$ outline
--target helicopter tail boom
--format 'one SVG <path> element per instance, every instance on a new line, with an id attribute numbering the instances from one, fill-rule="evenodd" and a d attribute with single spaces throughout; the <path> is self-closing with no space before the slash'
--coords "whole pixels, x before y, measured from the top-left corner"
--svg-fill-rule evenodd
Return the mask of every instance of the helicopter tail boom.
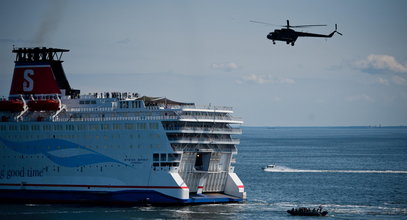
<path id="1" fill-rule="evenodd" d="M 311 33 L 301 32 L 297 32 L 298 34 L 298 36 L 303 37 L 315 37 L 330 38 L 336 33 L 340 35 L 342 35 L 342 33 L 338 32 L 337 29 L 337 24 L 335 24 L 335 30 L 331 33 L 329 35 L 317 34 Z"/>

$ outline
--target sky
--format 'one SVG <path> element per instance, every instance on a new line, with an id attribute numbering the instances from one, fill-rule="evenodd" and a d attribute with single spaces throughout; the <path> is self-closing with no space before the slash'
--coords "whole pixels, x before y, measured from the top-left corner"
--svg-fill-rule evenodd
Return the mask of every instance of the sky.
<path id="1" fill-rule="evenodd" d="M 125 1 L 81 0 L 61 1 L 0 0 L 0 96 L 8 96 L 14 65 L 13 47 L 52 47 L 70 49 L 63 56 L 65 72 L 72 87 L 84 93 L 109 91 L 136 92 L 142 95 L 166 97 L 178 101 L 193 102 L 198 105 L 233 106 L 235 116 L 242 117 L 245 126 L 391 126 L 407 125 L 407 1 L 398 0 L 313 0 L 251 1 L 231 0 L 181 1 L 177 0 Z M 300 28 L 296 31 L 330 34 L 336 23 L 343 36 L 335 35 L 331 39 L 313 38 L 299 38 L 294 47 L 278 41 L 275 45 L 265 37 L 270 32 L 280 27 L 249 22 L 255 20 L 284 26 L 288 18 L 291 25 L 314 24 L 327 24 L 327 27 Z"/>

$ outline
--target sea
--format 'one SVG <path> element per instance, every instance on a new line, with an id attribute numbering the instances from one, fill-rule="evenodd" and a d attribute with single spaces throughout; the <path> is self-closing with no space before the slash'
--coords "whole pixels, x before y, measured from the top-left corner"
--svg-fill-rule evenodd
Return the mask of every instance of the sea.
<path id="1" fill-rule="evenodd" d="M 147 205 L 130 207 L 82 205 L 38 204 L 0 204 L 0 219 L 68 219 L 83 220 L 96 219 L 100 220 L 109 219 L 122 220 L 131 219 L 294 219 L 407 219 L 407 127 L 243 127 L 243 133 L 240 137 L 241 143 L 238 147 L 238 154 L 236 158 L 235 171 L 243 182 L 247 193 L 247 200 L 241 203 L 192 205 L 184 206 L 151 206 Z M 293 208 L 302 207 L 316 208 L 321 206 L 330 213 L 325 217 L 312 217 L 290 216 L 286 211 Z M 276 167 L 270 171 L 265 171 L 261 168 L 273 163 Z"/>

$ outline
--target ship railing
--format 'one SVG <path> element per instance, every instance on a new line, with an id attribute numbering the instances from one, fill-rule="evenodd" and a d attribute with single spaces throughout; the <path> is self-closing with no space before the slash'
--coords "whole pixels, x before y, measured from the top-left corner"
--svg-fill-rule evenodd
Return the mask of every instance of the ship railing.
<path id="1" fill-rule="evenodd" d="M 230 138 L 196 138 L 178 137 L 170 137 L 167 139 L 171 142 L 182 143 L 198 143 L 217 144 L 221 143 L 230 144 L 238 144 L 240 143 L 240 139 Z"/>
<path id="2" fill-rule="evenodd" d="M 219 128 L 201 127 L 187 127 L 177 126 L 173 127 L 169 126 L 164 128 L 167 131 L 174 131 L 193 132 L 205 132 L 209 133 L 214 132 L 229 133 L 236 134 L 240 134 L 242 133 L 242 129 L 238 128 Z"/>
<path id="3" fill-rule="evenodd" d="M 207 115 L 179 115 L 181 116 L 176 116 L 179 117 L 181 119 L 188 119 L 205 120 L 217 120 L 234 121 L 240 121 L 243 119 L 239 117 L 228 116 L 230 115 L 221 116 L 211 115 L 213 116 Z"/>
<path id="4" fill-rule="evenodd" d="M 80 108 L 73 107 L 71 108 L 67 108 L 67 111 L 70 112 L 99 112 L 97 111 L 102 112 L 111 112 L 115 110 L 116 110 L 116 108 L 110 107 L 92 107 L 86 108 L 80 107 Z"/>
<path id="5" fill-rule="evenodd" d="M 193 109 L 197 110 L 200 109 L 210 111 L 218 110 L 223 111 L 233 111 L 233 109 L 232 107 L 224 106 L 220 106 L 202 105 L 178 105 L 166 104 L 168 105 L 161 104 L 163 105 L 147 106 L 146 105 L 146 109 L 154 110 L 159 109 L 178 109 L 182 110 Z"/>
<path id="6" fill-rule="evenodd" d="M 197 120 L 218 121 L 239 123 L 243 123 L 242 122 L 241 118 L 237 117 L 225 116 L 190 116 L 186 115 L 176 116 L 105 116 L 101 115 L 103 116 L 87 117 L 76 116 L 74 117 L 57 117 L 52 120 L 55 121 L 63 121 L 61 122 L 68 121 L 107 121 L 130 120 L 167 120 L 171 121 L 186 120 L 199 121 Z"/>
<path id="7" fill-rule="evenodd" d="M 193 109 L 198 110 L 200 109 L 208 111 L 225 111 L 232 112 L 233 108 L 232 107 L 222 106 L 218 106 L 192 105 L 159 105 L 155 106 L 150 106 L 144 107 L 148 110 L 169 109 L 175 109 L 184 110 Z M 72 112 L 101 112 L 105 111 L 110 112 L 115 111 L 118 109 L 114 107 L 72 107 L 67 109 L 67 111 Z"/>
<path id="8" fill-rule="evenodd" d="M 214 110 L 231 111 L 233 111 L 233 108 L 232 107 L 224 106 L 218 106 L 202 105 L 195 105 L 191 106 L 183 106 L 182 109 L 197 109 Z"/>

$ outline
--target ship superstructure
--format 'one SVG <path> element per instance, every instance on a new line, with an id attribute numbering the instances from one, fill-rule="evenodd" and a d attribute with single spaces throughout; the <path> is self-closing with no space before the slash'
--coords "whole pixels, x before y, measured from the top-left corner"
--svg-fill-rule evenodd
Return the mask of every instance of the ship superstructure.
<path id="1" fill-rule="evenodd" d="M 0 101 L 0 199 L 8 201 L 57 202 L 174 203 L 236 202 L 245 199 L 244 186 L 234 171 L 234 157 L 237 153 L 236 145 L 240 142 L 233 136 L 241 134 L 240 124 L 243 120 L 232 116 L 233 110 L 228 107 L 198 106 L 193 103 L 178 102 L 165 98 L 141 96 L 137 93 L 125 92 L 108 92 L 80 95 L 80 91 L 71 88 L 62 67 L 61 55 L 69 50 L 52 48 L 17 48 L 12 51 L 16 53 L 15 68 L 9 97 Z"/>

